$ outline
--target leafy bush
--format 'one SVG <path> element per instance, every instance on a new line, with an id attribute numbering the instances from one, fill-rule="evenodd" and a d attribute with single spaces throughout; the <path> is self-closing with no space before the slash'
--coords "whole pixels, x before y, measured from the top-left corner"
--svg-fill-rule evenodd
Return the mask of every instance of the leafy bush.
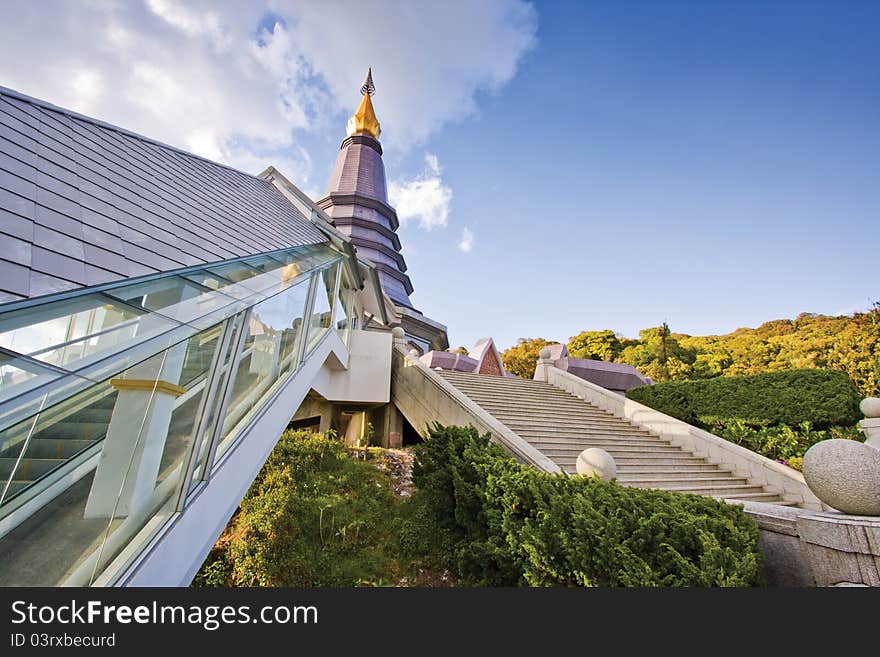
<path id="1" fill-rule="evenodd" d="M 672 382 L 634 388 L 627 392 L 628 397 L 657 410 L 692 424 L 695 418 L 704 428 L 740 419 L 751 427 L 767 427 L 777 425 L 796 426 L 806 422 L 816 429 L 853 425 L 860 417 L 858 406 L 860 396 L 847 374 L 836 370 L 801 369 L 744 376 L 731 376 L 698 381 Z"/>
<path id="2" fill-rule="evenodd" d="M 480 585 L 685 586 L 730 586 L 755 585 L 759 580 L 758 526 L 738 507 L 708 498 L 664 491 L 627 488 L 601 480 L 545 474 L 520 464 L 472 428 L 433 426 L 428 440 L 417 448 L 414 480 L 435 523 L 450 537 L 448 563 L 466 583 Z"/>
<path id="3" fill-rule="evenodd" d="M 352 458 L 339 439 L 304 431 L 288 431 L 281 438 L 243 500 L 238 511 L 193 582 L 198 586 L 344 586 L 384 583 L 391 567 L 386 556 L 395 548 L 386 544 L 395 541 L 394 513 L 388 513 L 397 502 L 381 473 L 371 464 Z"/>
<path id="4" fill-rule="evenodd" d="M 800 471 L 803 456 L 810 447 L 823 440 L 832 439 L 847 439 L 863 441 L 865 436 L 855 427 L 832 427 L 826 430 L 815 430 L 809 422 L 801 423 L 795 427 L 784 425 L 755 427 L 744 421 L 736 419 L 727 421 L 712 421 L 707 428 L 714 434 L 751 450 L 768 458 L 780 461 Z"/>

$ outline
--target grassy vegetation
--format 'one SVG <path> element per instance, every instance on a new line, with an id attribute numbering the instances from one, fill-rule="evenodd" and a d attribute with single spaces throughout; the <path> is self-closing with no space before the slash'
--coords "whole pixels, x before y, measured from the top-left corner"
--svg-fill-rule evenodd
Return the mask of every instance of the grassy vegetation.
<path id="1" fill-rule="evenodd" d="M 390 586 L 405 581 L 409 584 L 437 584 L 442 577 L 430 567 L 440 560 L 435 554 L 437 541 L 425 538 L 431 533 L 421 499 L 404 499 L 394 493 L 388 474 L 375 467 L 377 459 L 382 459 L 382 450 L 372 449 L 362 452 L 363 458 L 354 458 L 337 437 L 292 430 L 282 436 L 236 513 L 194 580 L 194 586 Z"/>

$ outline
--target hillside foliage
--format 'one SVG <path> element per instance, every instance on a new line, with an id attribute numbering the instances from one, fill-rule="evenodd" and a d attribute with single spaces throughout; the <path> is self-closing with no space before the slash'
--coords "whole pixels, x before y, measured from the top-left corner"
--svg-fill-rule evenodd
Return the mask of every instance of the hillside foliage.
<path id="1" fill-rule="evenodd" d="M 870 311 L 846 316 L 803 314 L 792 320 L 783 319 L 767 322 L 756 328 L 741 328 L 726 335 L 696 336 L 672 332 L 666 324 L 641 330 L 638 339 L 626 339 L 609 330 L 583 332 L 570 338 L 567 344 L 570 356 L 626 363 L 634 366 L 656 382 L 704 379 L 797 369 L 831 369 L 846 372 L 862 397 L 880 395 L 880 305 Z M 545 338 L 524 340 L 501 355 L 508 370 L 524 378 L 532 378 L 540 348 L 551 343 Z"/>

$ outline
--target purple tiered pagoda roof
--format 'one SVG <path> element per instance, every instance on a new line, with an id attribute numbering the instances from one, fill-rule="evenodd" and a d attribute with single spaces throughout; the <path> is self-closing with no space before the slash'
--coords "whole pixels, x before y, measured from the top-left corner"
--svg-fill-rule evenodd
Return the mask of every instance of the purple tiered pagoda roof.
<path id="1" fill-rule="evenodd" d="M 327 195 L 317 203 L 331 218 L 338 229 L 350 237 L 359 254 L 375 266 L 385 291 L 395 304 L 413 309 L 409 296 L 414 290 L 406 270 L 406 263 L 400 252 L 401 244 L 396 234 L 398 220 L 395 210 L 388 204 L 386 178 L 381 146 L 378 140 L 378 122 L 372 112 L 372 103 L 368 102 L 357 111 L 349 125 L 357 130 L 343 141 L 330 178 Z M 366 119 L 360 112 L 367 111 Z M 369 99 L 369 91 L 364 100 Z"/>

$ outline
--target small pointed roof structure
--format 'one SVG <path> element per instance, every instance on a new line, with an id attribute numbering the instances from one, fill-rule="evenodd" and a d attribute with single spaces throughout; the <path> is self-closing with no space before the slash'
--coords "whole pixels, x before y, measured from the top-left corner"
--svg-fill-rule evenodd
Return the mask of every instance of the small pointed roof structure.
<path id="1" fill-rule="evenodd" d="M 499 353 L 492 338 L 489 337 L 478 340 L 473 349 L 469 352 L 468 357 L 478 362 L 473 372 L 481 374 L 487 374 L 499 376 L 505 376 L 506 373 Z"/>

